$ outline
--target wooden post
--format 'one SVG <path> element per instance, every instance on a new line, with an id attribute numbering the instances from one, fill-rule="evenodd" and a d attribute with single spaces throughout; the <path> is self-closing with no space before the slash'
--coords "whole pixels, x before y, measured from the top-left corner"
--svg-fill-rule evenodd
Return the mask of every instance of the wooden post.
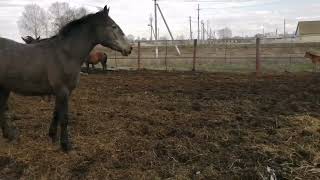
<path id="1" fill-rule="evenodd" d="M 115 63 L 116 69 L 118 69 L 117 60 L 117 52 L 115 50 Z"/>
<path id="2" fill-rule="evenodd" d="M 138 63 L 137 61 L 138 65 L 138 70 L 142 69 L 141 68 L 141 44 L 139 40 L 138 45 Z"/>
<path id="3" fill-rule="evenodd" d="M 194 46 L 193 61 L 193 66 L 192 71 L 195 71 L 196 69 L 196 63 L 197 49 L 197 39 L 195 39 L 194 42 Z"/>
<path id="4" fill-rule="evenodd" d="M 257 38 L 256 41 L 256 76 L 259 76 L 261 72 L 260 71 L 261 60 L 260 49 L 260 38 Z"/>
<path id="5" fill-rule="evenodd" d="M 168 41 L 166 41 L 166 45 L 165 54 L 165 65 L 166 71 L 168 71 L 167 62 L 168 46 Z"/>
<path id="6" fill-rule="evenodd" d="M 227 46 L 228 43 L 226 39 L 224 40 L 225 42 L 225 52 L 224 57 L 225 55 L 224 60 L 225 58 L 225 64 L 227 64 L 227 50 L 228 44 Z"/>

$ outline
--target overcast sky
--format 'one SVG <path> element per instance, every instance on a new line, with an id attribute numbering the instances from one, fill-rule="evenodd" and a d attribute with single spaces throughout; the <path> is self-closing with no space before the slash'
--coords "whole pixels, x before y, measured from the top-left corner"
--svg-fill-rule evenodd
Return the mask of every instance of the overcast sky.
<path id="1" fill-rule="evenodd" d="M 234 35 L 253 35 L 257 33 L 262 33 L 262 28 L 267 32 L 275 32 L 278 27 L 279 32 L 283 32 L 283 20 L 286 19 L 287 23 L 287 30 L 294 33 L 298 21 L 303 20 L 320 20 L 320 0 L 222 0 L 199 0 L 201 12 L 200 18 L 206 22 L 208 22 L 213 30 L 228 27 L 232 29 Z M 126 34 L 131 34 L 142 37 L 150 37 L 148 24 L 150 15 L 154 13 L 153 0 L 72 0 L 0 0 L 0 36 L 20 41 L 20 35 L 17 25 L 17 21 L 22 13 L 24 5 L 32 3 L 37 4 L 46 9 L 52 3 L 57 1 L 62 2 L 67 2 L 74 7 L 84 6 L 92 12 L 98 11 L 96 6 L 103 7 L 107 2 L 111 7 L 110 16 L 119 24 Z M 186 37 L 189 37 L 189 15 L 193 18 L 193 28 L 194 35 L 196 34 L 197 0 L 159 0 L 159 4 L 175 37 L 182 34 Z M 164 23 L 159 18 L 160 28 L 160 36 L 167 35 Z"/>

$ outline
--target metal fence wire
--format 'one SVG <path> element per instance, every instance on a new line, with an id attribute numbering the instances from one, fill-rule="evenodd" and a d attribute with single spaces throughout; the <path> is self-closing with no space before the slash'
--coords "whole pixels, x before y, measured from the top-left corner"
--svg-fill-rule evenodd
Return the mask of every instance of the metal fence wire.
<path id="1" fill-rule="evenodd" d="M 314 50 L 320 49 L 320 43 L 301 42 L 292 38 L 286 39 L 260 39 L 259 42 L 255 39 L 240 39 L 238 40 L 232 39 L 199 41 L 195 40 L 189 41 L 160 41 L 156 42 L 152 41 L 139 42 L 133 43 L 134 49 L 132 53 L 129 57 L 123 57 L 120 53 L 99 47 L 101 51 L 106 51 L 109 57 L 108 66 L 111 69 L 127 69 L 131 70 L 138 69 L 163 70 L 174 71 L 189 71 L 193 70 L 197 71 L 220 72 L 253 73 L 251 72 L 266 73 L 297 72 L 311 72 L 315 70 L 315 66 L 311 60 L 304 58 L 305 52 L 311 49 Z M 177 54 L 176 46 L 180 49 L 181 55 Z M 156 48 L 160 49 L 157 57 L 156 55 Z"/>

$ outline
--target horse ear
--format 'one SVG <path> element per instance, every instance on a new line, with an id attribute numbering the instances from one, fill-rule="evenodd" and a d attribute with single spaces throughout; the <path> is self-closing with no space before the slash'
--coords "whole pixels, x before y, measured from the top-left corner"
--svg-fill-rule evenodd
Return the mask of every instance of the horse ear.
<path id="1" fill-rule="evenodd" d="M 26 41 L 28 40 L 23 37 L 21 37 L 24 42 L 28 42 Z"/>
<path id="2" fill-rule="evenodd" d="M 109 14 L 110 8 L 107 7 L 107 4 L 104 8 L 104 13 L 107 17 Z"/>

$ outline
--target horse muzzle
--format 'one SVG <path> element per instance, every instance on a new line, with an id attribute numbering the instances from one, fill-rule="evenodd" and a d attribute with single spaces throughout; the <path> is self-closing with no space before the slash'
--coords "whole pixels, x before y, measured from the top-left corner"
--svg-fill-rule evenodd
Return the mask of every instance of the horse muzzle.
<path id="1" fill-rule="evenodd" d="M 122 53 L 123 56 L 129 56 L 131 53 L 133 48 L 132 47 L 131 45 L 130 48 L 126 49 L 123 50 Z"/>

